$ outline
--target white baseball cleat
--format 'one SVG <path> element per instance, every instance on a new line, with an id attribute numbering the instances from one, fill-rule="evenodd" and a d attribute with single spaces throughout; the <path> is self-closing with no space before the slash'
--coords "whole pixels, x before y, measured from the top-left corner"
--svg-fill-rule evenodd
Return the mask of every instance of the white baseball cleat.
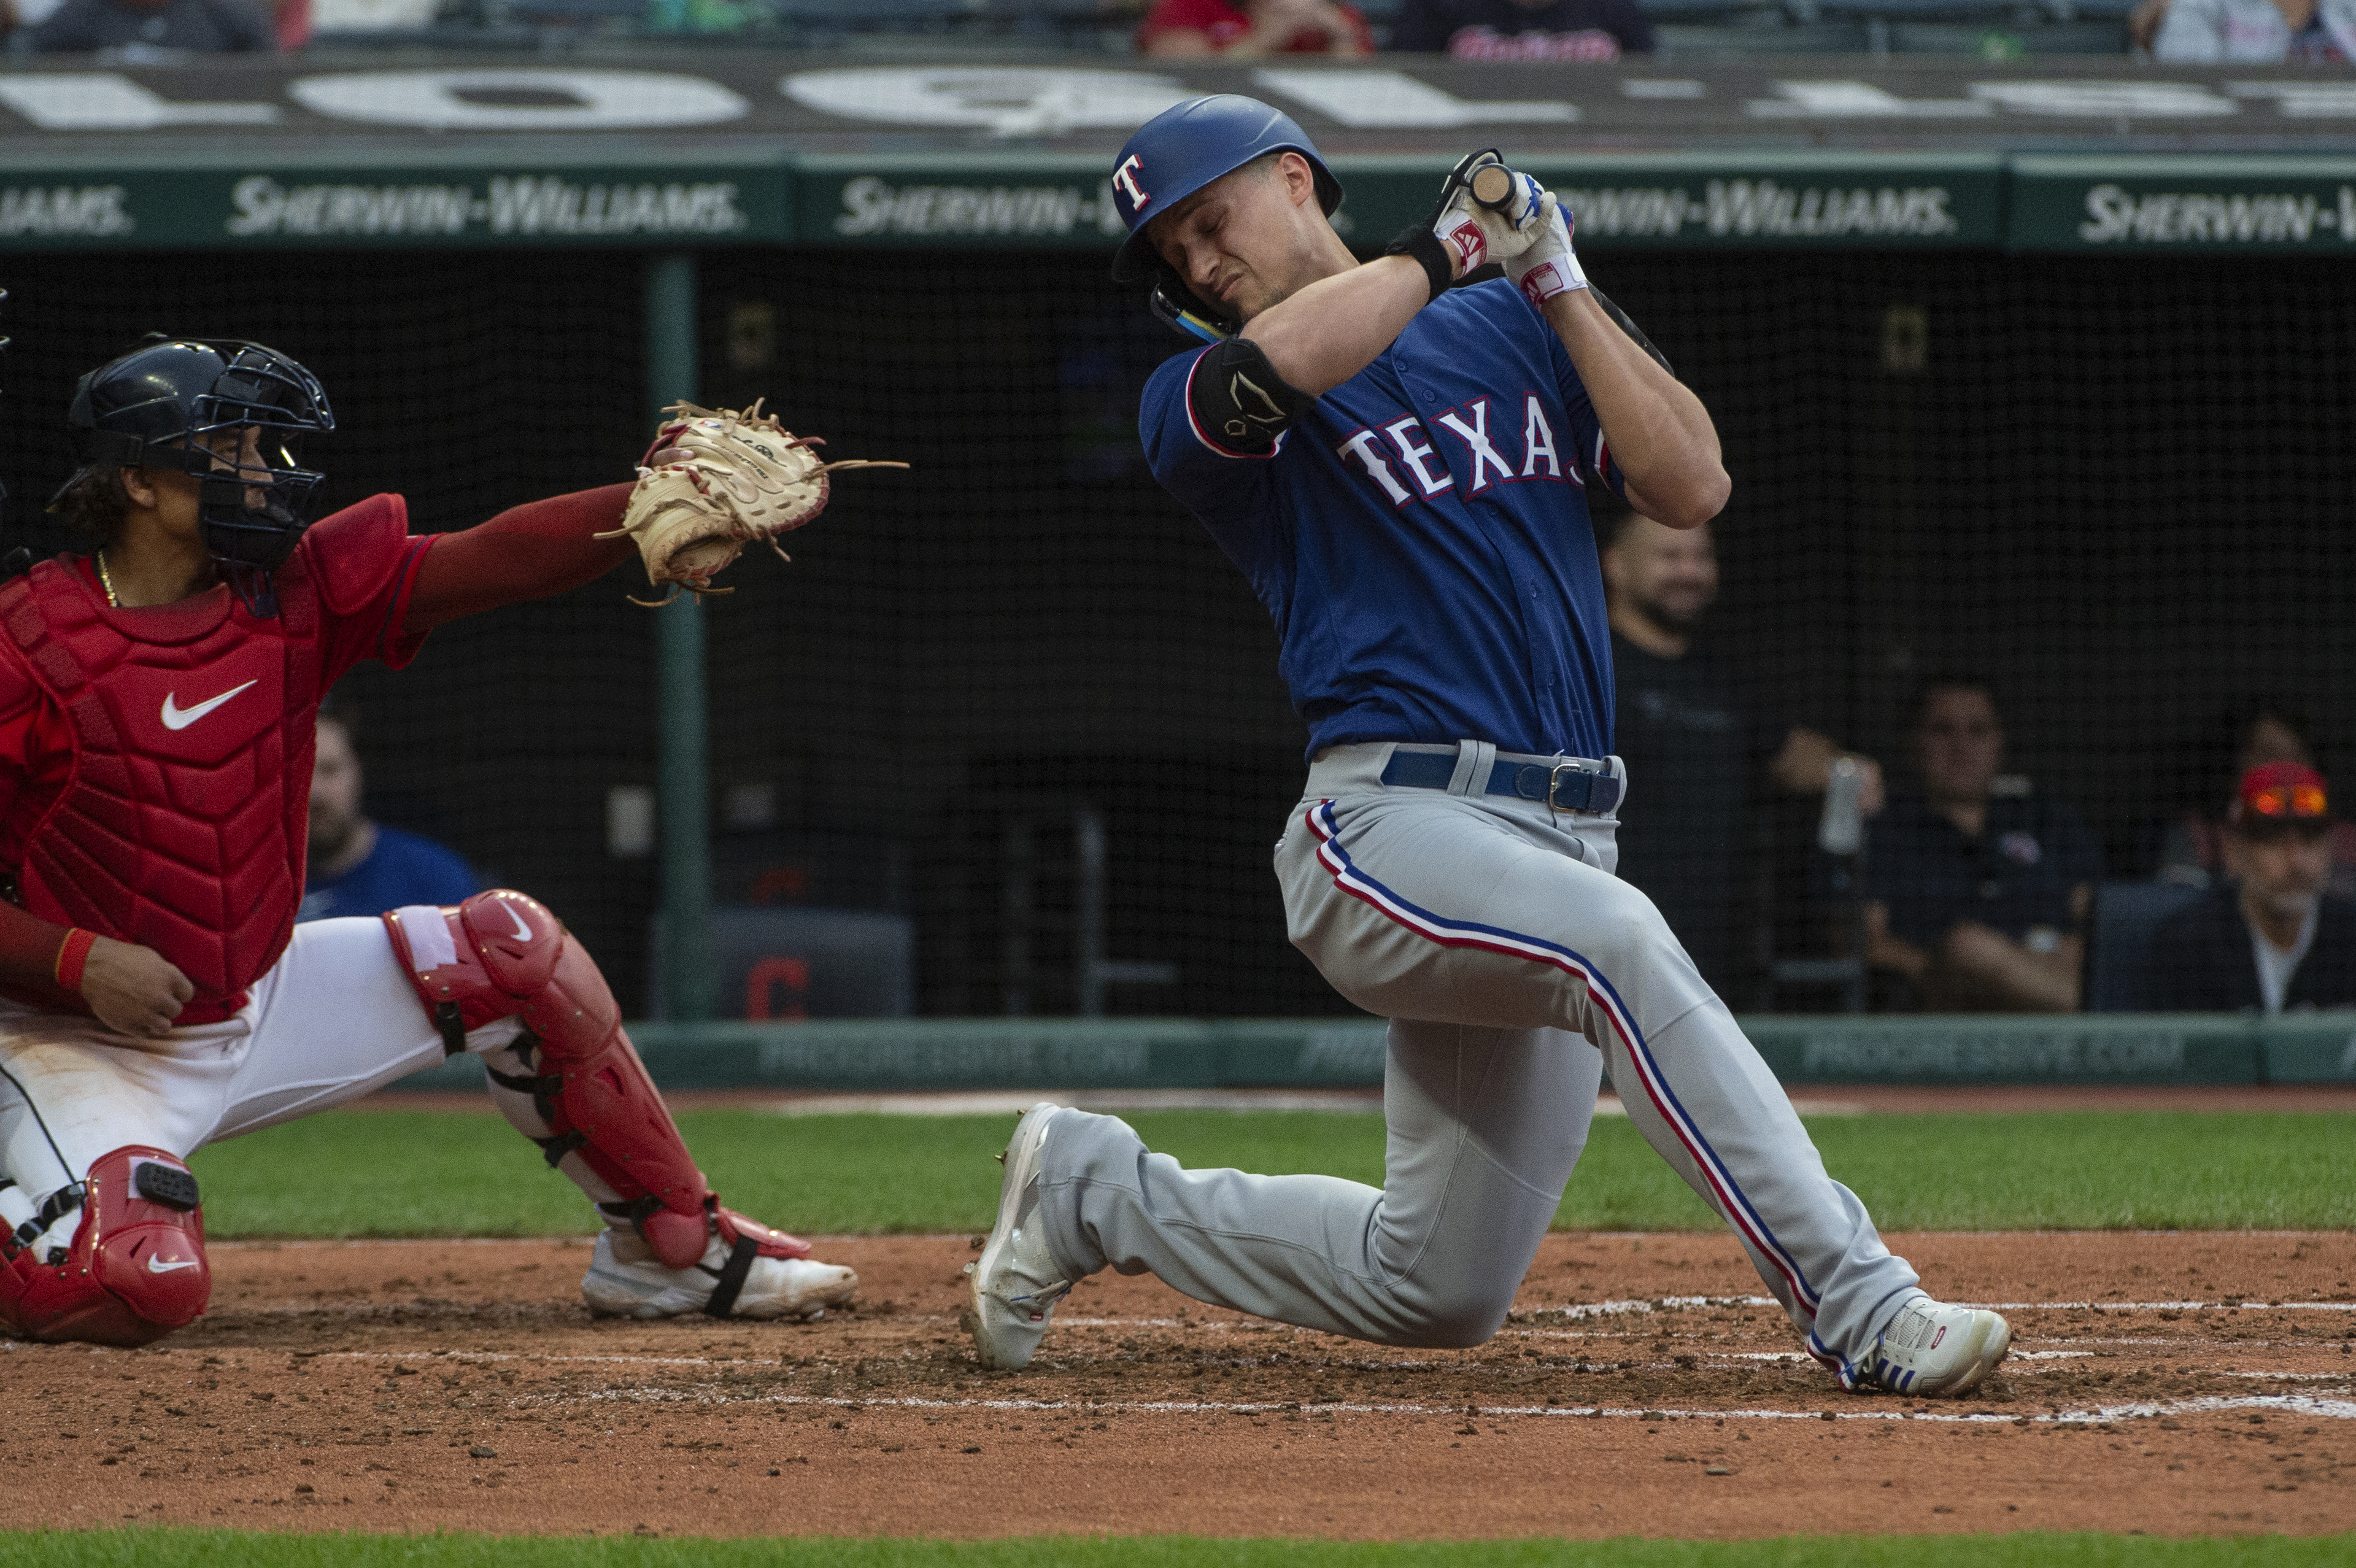
<path id="1" fill-rule="evenodd" d="M 2008 1355 L 2012 1333 L 2005 1317 L 1993 1311 L 1942 1304 L 1925 1295 L 1906 1302 L 1879 1337 L 1863 1370 L 1869 1384 L 1898 1393 L 1922 1396 L 1960 1396 L 1977 1387 Z"/>
<path id="2" fill-rule="evenodd" d="M 581 1288 L 594 1316 L 655 1319 L 707 1311 L 724 1280 L 732 1254 L 732 1245 L 714 1234 L 701 1262 L 683 1271 L 667 1268 L 636 1233 L 609 1229 L 599 1235 Z M 859 1281 L 852 1269 L 799 1258 L 753 1256 L 733 1299 L 724 1305 L 718 1316 L 749 1319 L 816 1318 L 828 1307 L 846 1303 L 855 1294 Z"/>
<path id="3" fill-rule="evenodd" d="M 1001 1159 L 1005 1166 L 997 1217 L 979 1259 L 965 1267 L 973 1283 L 969 1327 L 982 1365 L 1001 1369 L 1019 1370 L 1030 1362 L 1045 1331 L 1055 1304 L 1073 1287 L 1051 1257 L 1043 1226 L 1037 1223 L 1039 1155 L 1048 1138 L 1058 1106 L 1042 1101 L 1023 1113 Z"/>

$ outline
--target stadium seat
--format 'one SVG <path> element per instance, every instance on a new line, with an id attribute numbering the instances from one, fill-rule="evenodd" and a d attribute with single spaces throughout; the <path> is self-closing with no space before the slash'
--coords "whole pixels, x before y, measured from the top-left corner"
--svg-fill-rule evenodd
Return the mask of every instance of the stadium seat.
<path id="1" fill-rule="evenodd" d="M 2168 917 L 2206 896 L 2203 888 L 2175 883 L 2126 881 L 2103 883 L 2097 889 L 2089 935 L 2083 1010 L 2092 1013 L 2125 1013 L 2154 1010 L 2158 975 L 2152 950 L 2157 929 Z"/>

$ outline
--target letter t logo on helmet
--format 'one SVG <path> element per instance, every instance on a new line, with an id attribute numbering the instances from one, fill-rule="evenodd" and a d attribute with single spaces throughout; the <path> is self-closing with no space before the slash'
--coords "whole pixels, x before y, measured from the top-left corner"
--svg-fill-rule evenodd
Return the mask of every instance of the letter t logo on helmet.
<path id="1" fill-rule="evenodd" d="M 1132 153 L 1114 171 L 1112 181 L 1129 199 L 1127 204 L 1133 225 L 1135 213 L 1142 210 L 1152 199 L 1151 194 L 1141 188 L 1139 182 L 1142 171 L 1140 158 Z"/>

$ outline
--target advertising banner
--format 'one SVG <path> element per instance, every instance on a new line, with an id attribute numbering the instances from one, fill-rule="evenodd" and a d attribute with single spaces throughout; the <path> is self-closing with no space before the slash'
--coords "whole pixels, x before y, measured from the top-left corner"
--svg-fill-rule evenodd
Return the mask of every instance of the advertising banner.
<path id="1" fill-rule="evenodd" d="M 1564 194 L 1587 248 L 1943 249 L 2348 253 L 2356 243 L 2356 83 L 2255 71 L 2184 73 L 2163 82 L 2125 61 L 1861 61 L 1789 57 L 1731 66 L 1562 68 L 1410 59 L 1260 68 L 1240 63 L 933 62 L 851 67 L 830 56 L 658 51 L 487 67 L 480 56 L 240 59 L 93 69 L 90 61 L 24 62 L 0 75 L 0 250 L 506 245 L 665 247 L 744 244 L 1110 249 L 1121 232 L 1107 186 L 1112 153 L 1145 118 L 1202 91 L 1248 91 L 1293 113 L 1348 188 L 1339 226 L 1363 252 L 1429 211 L 1439 179 L 1465 150 L 1493 145 Z"/>
<path id="2" fill-rule="evenodd" d="M 2356 259 L 2356 157 L 2242 159 L 2023 156 L 2011 162 L 2011 249 L 2038 252 L 2288 253 Z"/>

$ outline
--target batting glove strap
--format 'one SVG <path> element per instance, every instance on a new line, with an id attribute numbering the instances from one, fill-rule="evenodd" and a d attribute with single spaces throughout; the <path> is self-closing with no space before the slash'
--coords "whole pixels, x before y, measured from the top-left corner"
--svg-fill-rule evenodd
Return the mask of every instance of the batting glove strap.
<path id="1" fill-rule="evenodd" d="M 1548 300 L 1561 294 L 1590 286 L 1572 246 L 1572 219 L 1552 192 L 1542 196 L 1538 218 L 1539 236 L 1525 252 L 1505 263 L 1506 274 L 1534 307 L 1542 308 Z"/>

